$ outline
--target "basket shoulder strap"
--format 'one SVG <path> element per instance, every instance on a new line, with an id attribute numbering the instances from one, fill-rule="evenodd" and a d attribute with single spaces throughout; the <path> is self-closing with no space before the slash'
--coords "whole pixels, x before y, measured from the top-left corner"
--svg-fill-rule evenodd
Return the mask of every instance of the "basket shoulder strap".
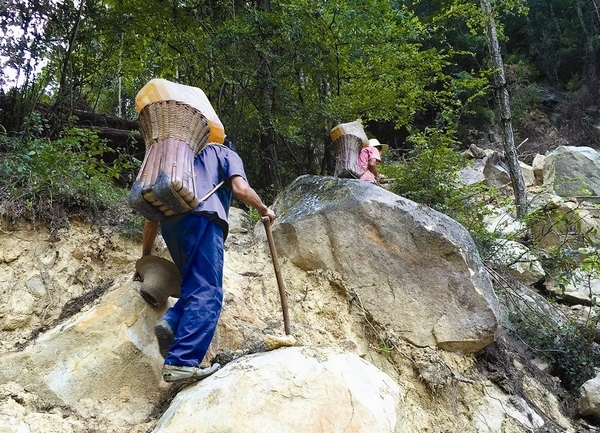
<path id="1" fill-rule="evenodd" d="M 222 186 L 225 182 L 225 180 L 222 180 L 222 181 L 210 190 L 205 196 L 200 199 L 199 204 L 201 204 L 206 200 Z"/>

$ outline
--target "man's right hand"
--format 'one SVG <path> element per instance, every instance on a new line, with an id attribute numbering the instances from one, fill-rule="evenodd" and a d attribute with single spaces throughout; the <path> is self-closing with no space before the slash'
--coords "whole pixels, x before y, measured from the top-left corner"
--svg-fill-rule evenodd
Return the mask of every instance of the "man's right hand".
<path id="1" fill-rule="evenodd" d="M 277 216 L 271 208 L 267 208 L 267 210 L 265 214 L 261 216 L 266 217 L 270 218 L 269 219 L 269 224 L 272 225 L 277 217 Z"/>

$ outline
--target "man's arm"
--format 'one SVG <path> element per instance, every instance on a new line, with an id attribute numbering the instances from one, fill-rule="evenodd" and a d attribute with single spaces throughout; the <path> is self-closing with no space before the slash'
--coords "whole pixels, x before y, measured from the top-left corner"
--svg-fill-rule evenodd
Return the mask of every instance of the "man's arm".
<path id="1" fill-rule="evenodd" d="M 377 167 L 378 162 L 376 158 L 370 158 L 368 162 L 368 164 L 367 169 L 376 177 L 378 176 L 378 172 Z"/>
<path id="2" fill-rule="evenodd" d="M 151 255 L 152 248 L 154 244 L 158 231 L 158 222 L 154 221 L 146 220 L 143 228 L 142 251 L 142 257 L 144 256 Z M 133 281 L 141 281 L 141 277 L 136 269 L 133 275 Z"/>
<path id="3" fill-rule="evenodd" d="M 151 255 L 152 248 L 154 244 L 158 231 L 158 222 L 154 221 L 146 220 L 143 229 L 142 252 L 142 256 Z"/>
<path id="4" fill-rule="evenodd" d="M 268 216 L 271 224 L 273 223 L 276 217 L 275 213 L 263 203 L 261 199 L 255 191 L 246 181 L 244 178 L 238 175 L 231 178 L 232 189 L 235 196 L 245 204 L 253 207 L 258 211 L 261 216 Z"/>
<path id="5" fill-rule="evenodd" d="M 381 163 L 381 158 L 379 150 L 375 147 L 373 148 L 368 148 L 371 150 L 368 161 L 367 170 L 368 170 L 374 175 L 377 180 L 378 177 L 378 173 L 377 164 Z"/>

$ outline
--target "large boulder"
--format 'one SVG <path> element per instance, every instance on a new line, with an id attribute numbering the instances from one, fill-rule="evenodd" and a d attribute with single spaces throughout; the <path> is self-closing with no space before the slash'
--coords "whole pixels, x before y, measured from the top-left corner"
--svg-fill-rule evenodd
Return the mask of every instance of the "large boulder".
<path id="1" fill-rule="evenodd" d="M 596 196 L 600 195 L 600 154 L 595 150 L 589 147 L 564 146 L 560 146 L 545 157 L 543 168 L 543 181 L 545 186 L 549 186 L 559 195 L 564 197 L 582 195 L 592 195 Z"/>
<path id="2" fill-rule="evenodd" d="M 130 281 L 121 287 L 107 293 L 96 307 L 76 316 L 43 334 L 23 351 L 6 355 L 0 358 L 0 384 L 13 382 L 36 392 L 42 405 L 76 408 L 85 416 L 86 408 L 101 407 L 114 418 L 121 418 L 140 423 L 146 419 L 151 411 L 153 402 L 165 394 L 168 388 L 161 378 L 162 359 L 159 353 L 153 331 L 153 327 L 163 310 L 151 308 L 138 293 L 136 282 Z"/>
<path id="3" fill-rule="evenodd" d="M 418 346 L 438 347 L 447 351 L 476 352 L 493 342 L 499 319 L 499 308 L 488 274 L 481 262 L 477 249 L 467 230 L 456 221 L 430 208 L 401 197 L 375 185 L 357 180 L 305 175 L 300 177 L 280 194 L 273 207 L 280 216 L 273 227 L 273 234 L 279 253 L 304 270 L 328 269 L 336 271 L 349 283 L 346 287 L 348 298 L 355 301 L 375 323 L 387 332 Z"/>
<path id="4" fill-rule="evenodd" d="M 574 432 L 568 420 L 561 418 L 560 405 L 544 377 L 535 388 L 529 384 L 529 364 L 515 375 L 513 369 L 519 358 L 499 341 L 474 361 L 474 357 L 380 339 L 386 330 L 376 334 L 370 325 L 381 326 L 371 315 L 373 301 L 364 310 L 357 289 L 361 284 L 328 269 L 305 272 L 283 256 L 280 267 L 287 289 L 293 337 L 307 347 L 236 358 L 260 351 L 270 350 L 284 342 L 277 283 L 267 245 L 243 234 L 249 225 L 240 230 L 237 238 L 230 236 L 226 244 L 224 278 L 225 301 L 219 327 L 208 355 L 227 365 L 215 375 L 190 387 L 162 382 L 160 375 L 161 360 L 152 328 L 162 311 L 149 307 L 138 293 L 140 285 L 130 279 L 141 249 L 140 240 L 127 246 L 126 236 L 111 245 L 120 249 L 102 253 L 106 261 L 87 259 L 97 233 L 83 225 L 65 233 L 65 244 L 48 246 L 46 231 L 4 232 L 0 238 L 0 255 L 13 266 L 3 263 L 3 290 L 14 289 L 15 299 L 21 290 L 38 296 L 30 315 L 49 312 L 43 328 L 33 321 L 23 328 L 2 331 L 0 366 L 0 432 L 71 432 L 148 433 L 175 393 L 184 388 L 183 395 L 161 420 L 160 433 L 185 425 L 191 426 L 187 431 L 206 431 L 202 422 L 212 419 L 280 422 L 276 417 L 287 417 L 301 425 L 288 431 L 306 431 L 322 419 L 324 428 L 316 431 L 338 432 L 349 421 L 352 427 L 342 431 L 402 432 L 443 431 L 517 433 L 538 430 Z M 74 275 L 95 277 L 85 281 L 94 287 L 96 274 L 115 281 L 101 298 L 90 299 L 89 294 L 100 295 L 95 289 L 79 298 Z M 531 290 L 531 298 L 524 293 L 499 298 L 504 302 L 532 300 L 520 310 L 536 312 L 543 298 Z M 463 268 L 450 247 L 431 246 L 442 255 L 429 262 L 457 261 L 456 268 Z M 423 310 L 431 307 L 427 292 L 413 301 Z M 23 245 L 16 254 L 3 240 L 19 238 Z M 348 227 L 338 224 L 339 233 L 328 240 L 347 236 Z M 81 274 L 82 252 L 91 272 Z M 368 247 L 364 254 L 378 253 L 373 263 L 382 261 L 379 251 Z M 152 253 L 166 253 L 163 241 L 158 243 Z M 413 243 L 426 247 L 418 229 Z M 449 295 L 442 289 L 439 302 L 448 304 Z M 298 236 L 312 238 L 312 226 Z M 544 314 L 558 313 L 550 303 Z M 466 319 L 475 308 L 466 303 Z M 368 233 L 381 229 L 364 224 Z M 264 409 L 263 399 L 277 406 Z M 40 276 L 28 274 L 26 263 Z M 426 272 L 432 265 L 416 263 Z M 397 275 L 390 273 L 388 279 L 396 284 Z M 262 222 L 254 227 L 264 236 Z M 279 409 L 291 402 L 294 410 Z M 45 267 L 39 266 L 38 257 L 42 256 Z M 369 207 L 383 206 L 376 200 Z M 385 312 L 376 312 L 379 322 Z M 243 431 L 244 426 L 226 431 Z M 67 319 L 60 311 L 74 315 Z"/>
<path id="5" fill-rule="evenodd" d="M 534 254 L 525 246 L 518 242 L 505 239 L 499 239 L 492 245 L 493 253 L 488 261 L 499 264 L 507 267 L 513 276 L 523 283 L 529 286 L 533 285 L 541 280 L 546 276 L 540 262 Z"/>
<path id="6" fill-rule="evenodd" d="M 598 200 L 591 197 L 583 197 L 579 199 L 570 199 L 547 193 L 528 195 L 530 214 L 528 222 L 532 239 L 537 247 L 547 249 L 559 246 L 574 250 L 591 245 L 596 246 L 600 245 L 600 212 L 598 208 Z"/>
<path id="7" fill-rule="evenodd" d="M 206 433 L 234 432 L 239 433 L 277 433 L 281 432 L 332 433 L 352 432 L 357 433 L 398 433 L 402 431 L 402 405 L 399 385 L 383 372 L 356 355 L 344 352 L 340 349 L 296 347 L 281 349 L 271 352 L 245 356 L 230 363 L 213 375 L 179 393 L 154 429 L 155 433 L 181 433 L 195 431 Z"/>

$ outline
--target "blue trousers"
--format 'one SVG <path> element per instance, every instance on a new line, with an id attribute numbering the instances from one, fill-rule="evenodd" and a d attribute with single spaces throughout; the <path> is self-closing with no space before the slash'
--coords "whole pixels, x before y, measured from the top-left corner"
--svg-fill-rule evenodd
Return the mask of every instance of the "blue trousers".
<path id="1" fill-rule="evenodd" d="M 222 282 L 223 276 L 224 240 L 223 229 L 213 220 L 201 214 L 190 213 L 182 216 L 169 217 L 161 222 L 161 233 L 173 260 L 181 272 L 182 278 L 181 295 L 173 307 L 169 308 L 163 317 L 170 325 L 175 334 L 174 343 L 168 353 L 165 364 L 179 366 L 196 366 L 201 363 L 214 336 L 222 307 L 223 299 Z"/>

